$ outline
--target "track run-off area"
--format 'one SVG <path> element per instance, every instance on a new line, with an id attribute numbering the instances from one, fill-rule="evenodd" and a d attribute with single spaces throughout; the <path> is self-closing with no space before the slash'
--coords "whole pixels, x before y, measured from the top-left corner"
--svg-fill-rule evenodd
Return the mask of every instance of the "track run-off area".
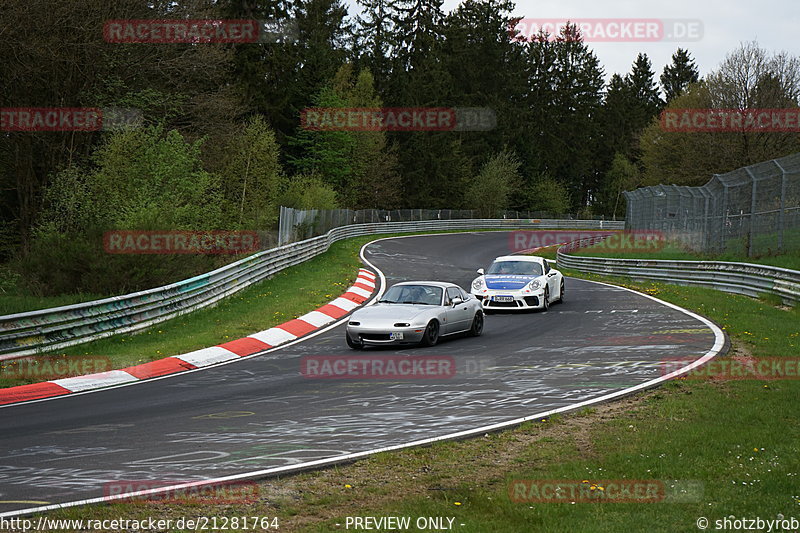
<path id="1" fill-rule="evenodd" d="M 122 480 L 184 483 L 226 477 L 249 479 L 345 461 L 377 451 L 484 432 L 625 395 L 657 384 L 679 362 L 704 361 L 724 351 L 726 343 L 722 331 L 706 319 L 651 297 L 612 285 L 566 278 L 565 303 L 554 304 L 548 312 L 494 314 L 487 316 L 483 336 L 447 338 L 430 348 L 373 348 L 356 352 L 346 347 L 344 335 L 345 319 L 321 331 L 259 355 L 195 371 L 114 388 L 0 408 L 0 515 L 8 516 L 61 504 L 98 501 L 108 494 L 108 485 Z M 374 241 L 361 250 L 367 268 L 374 269 L 382 283 L 377 295 L 395 282 L 410 280 L 449 280 L 468 290 L 477 268 L 486 268 L 496 256 L 510 254 L 510 232 L 477 232 L 391 238 Z M 318 379 L 303 370 L 308 358 L 355 356 L 410 358 L 425 356 L 453 362 L 455 371 L 432 377 L 390 380 L 380 376 L 351 379 Z"/>

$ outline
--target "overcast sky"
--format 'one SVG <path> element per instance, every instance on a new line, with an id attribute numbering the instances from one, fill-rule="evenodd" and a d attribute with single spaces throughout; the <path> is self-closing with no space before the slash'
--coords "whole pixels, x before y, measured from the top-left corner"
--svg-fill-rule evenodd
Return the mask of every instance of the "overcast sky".
<path id="1" fill-rule="evenodd" d="M 716 68 L 726 55 L 743 41 L 757 40 L 762 47 L 770 51 L 785 50 L 793 55 L 800 56 L 800 0 L 532 0 L 516 0 L 515 15 L 535 19 L 685 19 L 702 22 L 703 32 L 701 39 L 679 42 L 588 42 L 604 67 L 607 80 L 614 72 L 627 73 L 639 52 L 645 52 L 651 60 L 657 79 L 677 48 L 681 47 L 689 50 L 703 75 Z M 461 0 L 445 0 L 444 8 L 448 13 L 459 4 Z"/>

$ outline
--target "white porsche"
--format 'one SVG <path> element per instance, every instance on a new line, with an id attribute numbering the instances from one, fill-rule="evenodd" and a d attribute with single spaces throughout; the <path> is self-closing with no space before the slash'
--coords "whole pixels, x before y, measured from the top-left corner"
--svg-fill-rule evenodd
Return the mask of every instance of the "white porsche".
<path id="1" fill-rule="evenodd" d="M 551 267 L 547 259 L 535 256 L 515 255 L 497 257 L 487 270 L 477 269 L 480 276 L 473 280 L 470 293 L 481 301 L 484 310 L 514 310 L 535 309 L 548 310 L 550 303 L 563 302 L 564 294 L 564 280 L 561 272 Z"/>

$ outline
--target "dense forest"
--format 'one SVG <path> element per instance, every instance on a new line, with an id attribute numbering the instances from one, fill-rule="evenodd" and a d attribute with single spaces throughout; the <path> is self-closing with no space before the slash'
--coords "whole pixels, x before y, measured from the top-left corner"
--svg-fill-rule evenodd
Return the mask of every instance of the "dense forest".
<path id="1" fill-rule="evenodd" d="M 443 12 L 441 0 L 358 0 L 360 14 L 352 18 L 341 0 L 140 1 L 134 0 L 63 2 L 9 0 L 5 2 L 0 27 L 1 107 L 82 107 L 134 110 L 139 119 L 134 126 L 82 132 L 0 132 L 0 259 L 37 293 L 138 288 L 208 266 L 200 258 L 102 258 L 102 232 L 111 229 L 264 229 L 275 225 L 278 206 L 372 208 L 467 208 L 491 214 L 505 208 L 624 217 L 622 191 L 653 183 L 702 184 L 714 173 L 798 151 L 798 133 L 665 133 L 658 123 L 663 108 L 797 108 L 800 74 L 797 58 L 744 42 L 702 78 L 689 51 L 678 48 L 661 74 L 654 72 L 646 53 L 631 58 L 631 72 L 609 76 L 575 27 L 525 40 L 514 30 L 513 3 L 506 0 L 465 0 L 450 13 Z M 309 107 L 479 107 L 491 109 L 498 122 L 490 131 L 313 131 L 300 127 L 301 112 Z M 258 19 L 293 29 L 283 38 L 249 44 L 120 44 L 104 40 L 104 22 L 120 19 Z M 124 261 L 137 261 L 140 276 L 132 276 Z"/>

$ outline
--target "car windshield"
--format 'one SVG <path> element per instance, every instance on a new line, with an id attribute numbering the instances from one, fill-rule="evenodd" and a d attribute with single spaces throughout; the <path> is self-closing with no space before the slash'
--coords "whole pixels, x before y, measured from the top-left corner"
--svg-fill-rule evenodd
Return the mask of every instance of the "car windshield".
<path id="1" fill-rule="evenodd" d="M 388 290 L 380 302 L 385 303 L 400 303 L 430 305 L 440 305 L 442 300 L 442 295 L 443 289 L 439 287 L 427 285 L 396 285 Z"/>
<path id="2" fill-rule="evenodd" d="M 486 274 L 497 274 L 539 276 L 543 274 L 542 266 L 539 262 L 523 261 L 500 261 L 492 264 Z"/>

